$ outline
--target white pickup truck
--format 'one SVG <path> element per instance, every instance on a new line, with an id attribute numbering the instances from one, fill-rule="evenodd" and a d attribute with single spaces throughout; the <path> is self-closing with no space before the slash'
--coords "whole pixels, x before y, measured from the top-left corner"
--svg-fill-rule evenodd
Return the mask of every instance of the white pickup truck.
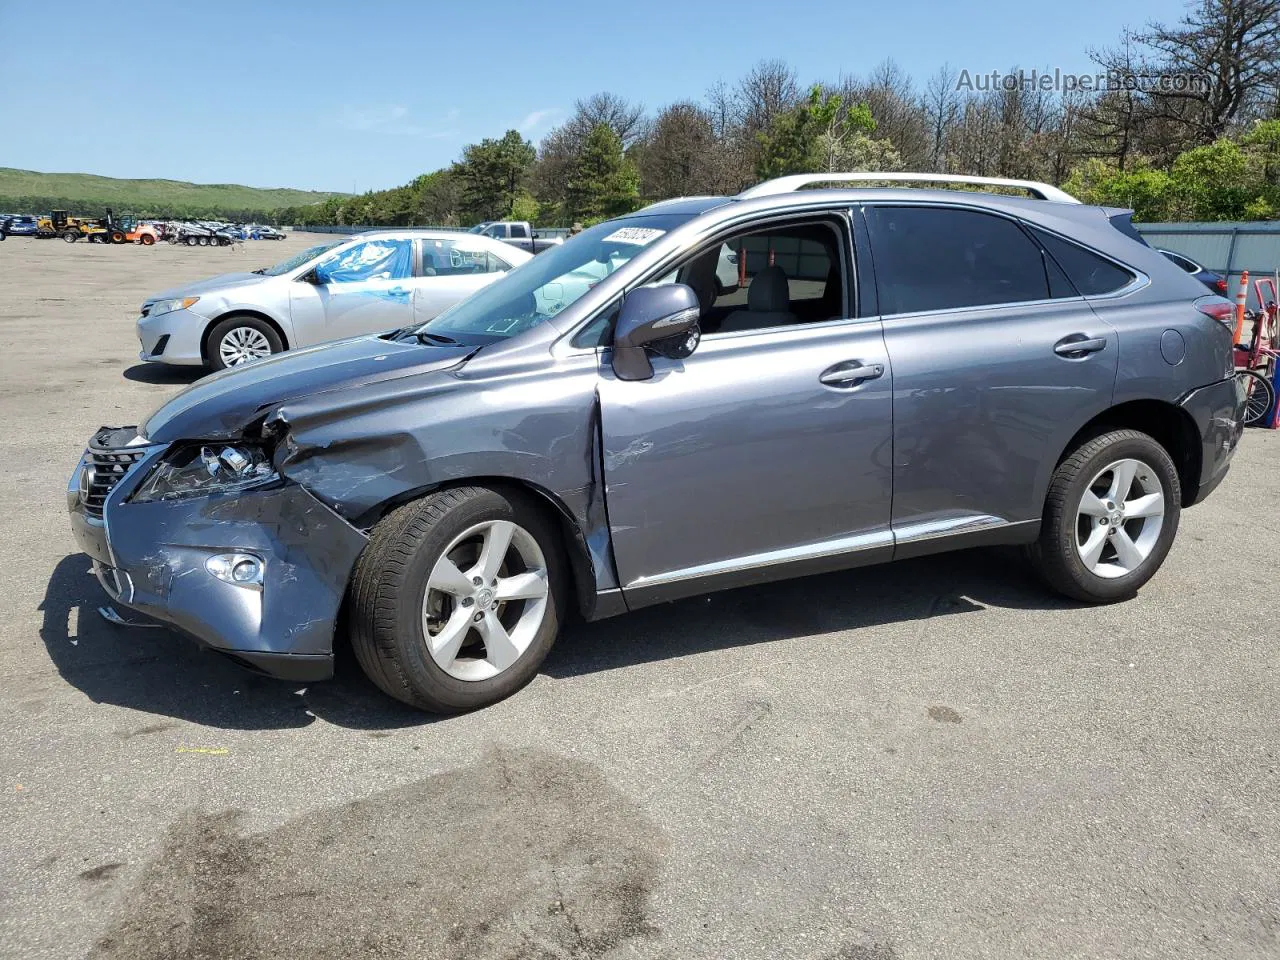
<path id="1" fill-rule="evenodd" d="M 469 232 L 499 240 L 524 250 L 532 254 L 536 254 L 564 242 L 561 237 L 543 237 L 535 233 L 530 223 L 523 221 L 485 221 L 471 228 Z"/>

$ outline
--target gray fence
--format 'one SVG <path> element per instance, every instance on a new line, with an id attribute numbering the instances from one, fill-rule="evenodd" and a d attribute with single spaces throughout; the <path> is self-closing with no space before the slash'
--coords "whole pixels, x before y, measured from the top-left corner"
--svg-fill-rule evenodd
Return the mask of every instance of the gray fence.
<path id="1" fill-rule="evenodd" d="M 1176 252 L 1229 279 L 1229 297 L 1234 299 L 1242 271 L 1248 270 L 1250 277 L 1249 304 L 1251 309 L 1257 306 L 1253 278 L 1275 276 L 1280 267 L 1280 222 L 1261 222 L 1173 223 L 1134 223 L 1136 228 L 1151 246 Z"/>

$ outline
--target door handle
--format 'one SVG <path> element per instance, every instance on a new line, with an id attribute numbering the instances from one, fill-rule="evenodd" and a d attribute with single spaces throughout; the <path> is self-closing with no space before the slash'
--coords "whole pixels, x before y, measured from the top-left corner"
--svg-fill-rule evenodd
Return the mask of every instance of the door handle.
<path id="1" fill-rule="evenodd" d="M 1068 358 L 1081 358 L 1089 354 L 1104 350 L 1108 342 L 1105 337 L 1091 338 L 1084 334 L 1075 334 L 1065 337 L 1056 343 L 1053 349 L 1057 355 Z"/>
<path id="2" fill-rule="evenodd" d="M 847 388 L 855 386 L 865 381 L 876 379 L 882 376 L 884 372 L 884 364 L 864 364 L 856 359 L 838 363 L 824 370 L 819 377 L 819 381 L 825 385 L 840 388 Z"/>

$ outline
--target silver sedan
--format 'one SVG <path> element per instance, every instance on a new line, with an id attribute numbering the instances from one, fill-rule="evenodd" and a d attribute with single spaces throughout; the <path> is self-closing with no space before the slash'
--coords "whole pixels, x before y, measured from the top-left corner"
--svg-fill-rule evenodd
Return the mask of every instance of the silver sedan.
<path id="1" fill-rule="evenodd" d="M 249 273 L 226 274 L 159 293 L 144 302 L 137 324 L 142 360 L 181 365 L 207 366 L 217 370 L 255 360 L 286 350 L 426 322 L 532 257 L 528 253 L 486 237 L 447 231 L 399 230 L 340 237 L 315 245 L 276 265 Z"/>

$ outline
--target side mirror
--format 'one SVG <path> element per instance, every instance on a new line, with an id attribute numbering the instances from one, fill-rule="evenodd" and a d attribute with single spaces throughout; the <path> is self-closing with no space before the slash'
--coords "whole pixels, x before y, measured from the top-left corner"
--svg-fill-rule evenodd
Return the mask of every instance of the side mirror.
<path id="1" fill-rule="evenodd" d="M 674 359 L 682 359 L 692 354 L 700 339 L 699 321 L 701 310 L 696 294 L 689 286 L 682 284 L 669 284 L 655 287 L 642 287 L 627 294 L 620 311 L 613 340 L 612 367 L 619 380 L 643 380 L 652 377 L 654 372 L 649 356 L 651 352 Z"/>
<path id="2" fill-rule="evenodd" d="M 313 268 L 300 275 L 296 280 L 318 286 L 324 285 L 325 281 L 321 279 L 318 268 Z"/>

